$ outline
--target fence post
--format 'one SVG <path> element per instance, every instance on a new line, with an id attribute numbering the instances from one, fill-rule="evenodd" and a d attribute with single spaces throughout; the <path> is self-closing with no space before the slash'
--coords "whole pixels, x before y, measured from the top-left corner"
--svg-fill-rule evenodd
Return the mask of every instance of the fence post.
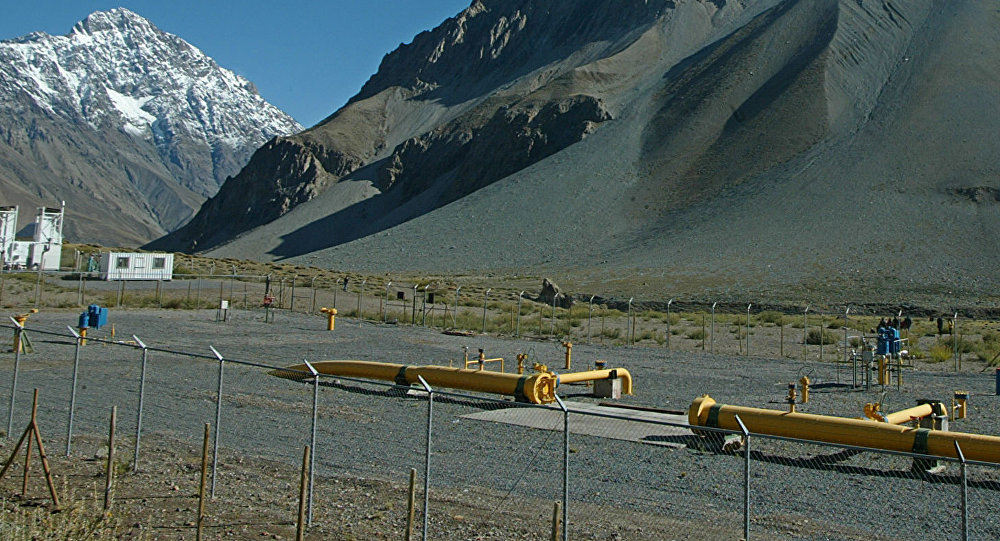
<path id="1" fill-rule="evenodd" d="M 310 283 L 311 297 L 311 304 L 310 313 L 315 313 L 316 299 L 317 293 L 316 295 L 315 283 L 317 276 L 313 276 Z"/>
<path id="2" fill-rule="evenodd" d="M 427 290 L 430 284 L 428 283 L 423 287 L 422 306 L 422 326 L 426 327 L 426 319 L 427 311 L 426 307 L 427 299 Z M 433 324 L 433 317 L 432 319 L 432 326 Z"/>
<path id="3" fill-rule="evenodd" d="M 408 500 L 407 521 L 405 533 L 405 541 L 412 541 L 416 501 L 415 503 L 416 469 L 411 467 L 410 471 L 409 482 Z"/>
<path id="4" fill-rule="evenodd" d="M 954 368 L 956 372 L 960 369 L 959 353 L 958 338 L 958 325 L 957 327 L 958 312 L 955 312 L 953 319 L 952 332 L 953 350 Z"/>
<path id="5" fill-rule="evenodd" d="M 312 526 L 313 504 L 313 486 L 315 474 L 315 453 L 317 433 L 319 380 L 319 374 L 308 360 L 302 360 L 312 374 L 313 378 L 313 397 L 311 427 L 311 439 L 310 448 L 314 451 L 309 462 L 309 489 L 308 494 L 307 525 Z"/>
<path id="6" fill-rule="evenodd" d="M 362 305 L 362 298 L 366 279 L 361 281 L 361 286 L 359 289 L 357 301 L 357 308 L 359 324 L 359 329 L 362 325 L 363 320 Z"/>
<path id="7" fill-rule="evenodd" d="M 562 518 L 562 537 L 563 541 L 568 541 L 569 537 L 568 512 L 569 504 L 569 456 L 570 452 L 569 443 L 569 411 L 565 404 L 557 394 L 555 398 L 564 415 L 563 424 L 563 495 Z"/>
<path id="8" fill-rule="evenodd" d="M 711 309 L 711 324 L 710 328 L 711 332 L 710 347 L 710 353 L 714 354 L 714 346 L 715 324 L 715 309 L 717 305 L 717 302 L 713 302 Z"/>
<path id="9" fill-rule="evenodd" d="M 196 525 L 196 540 L 201 541 L 203 536 L 203 529 L 205 502 L 205 491 L 207 472 L 208 453 L 210 429 L 209 423 L 205 423 L 204 428 L 201 469 L 199 488 L 199 492 L 198 507 Z"/>
<path id="10" fill-rule="evenodd" d="M 216 416 L 215 429 L 213 441 L 213 453 L 212 476 L 210 493 L 210 497 L 214 499 L 216 486 L 217 470 L 221 424 L 221 414 L 224 368 L 224 358 L 212 345 L 208 346 L 219 361 L 219 368 L 217 380 L 217 393 Z"/>
<path id="11" fill-rule="evenodd" d="M 337 300 L 338 289 L 340 288 L 340 278 L 335 279 L 334 287 L 335 285 L 333 292 L 333 308 L 336 308 Z"/>
<path id="12" fill-rule="evenodd" d="M 630 338 L 633 334 L 632 323 L 632 303 L 635 297 L 630 297 L 628 303 L 628 307 L 626 324 L 626 328 L 625 345 L 628 346 L 630 345 Z"/>
<path id="13" fill-rule="evenodd" d="M 383 312 L 383 323 L 387 323 L 387 315 L 389 304 L 389 289 L 392 283 L 391 279 L 390 281 L 387 281 L 385 288 L 385 298 Z"/>
<path id="14" fill-rule="evenodd" d="M 305 529 L 306 502 L 308 487 L 307 488 L 308 481 L 307 470 L 308 466 L 311 462 L 312 453 L 310 447 L 306 446 L 303 453 L 302 467 L 300 475 L 300 484 L 296 538 L 297 541 L 303 541 Z"/>
<path id="15" fill-rule="evenodd" d="M 556 303 L 557 299 L 562 293 L 555 293 L 553 297 L 552 306 L 551 316 L 550 321 L 550 335 L 555 336 L 555 325 L 556 313 L 555 315 L 556 307 Z"/>
<path id="16" fill-rule="evenodd" d="M 427 541 L 428 537 L 429 513 L 429 490 L 430 484 L 431 462 L 432 429 L 433 413 L 433 390 L 422 376 L 418 376 L 418 380 L 427 393 L 428 399 L 428 405 L 426 431 L 425 456 L 423 516 L 422 540 Z"/>
<path id="17" fill-rule="evenodd" d="M 455 308 L 453 314 L 453 328 L 457 328 L 457 315 L 459 304 L 459 294 L 462 286 L 457 286 L 455 294 Z"/>
<path id="18" fill-rule="evenodd" d="M 848 343 L 848 320 L 850 308 L 849 306 L 845 307 L 844 330 L 844 362 L 845 366 L 849 362 Z M 855 364 L 852 374 L 852 388 L 857 388 L 857 373 L 856 366 Z"/>
<path id="19" fill-rule="evenodd" d="M 49 250 L 49 245 L 44 248 L 42 260 L 38 264 L 38 269 L 36 285 L 35 298 L 35 302 L 34 307 L 37 308 L 40 306 L 42 289 L 41 290 L 43 268 L 44 266 L 44 253 Z"/>
<path id="20" fill-rule="evenodd" d="M 750 433 L 738 415 L 736 415 L 735 419 L 739 425 L 744 437 L 744 455 L 745 459 L 744 466 L 744 533 L 743 537 L 744 541 L 749 541 L 750 509 L 750 459 L 751 455 L 750 442 Z"/>
<path id="21" fill-rule="evenodd" d="M 137 336 L 133 335 L 133 339 L 139 344 L 142 349 L 142 356 L 140 380 L 139 397 L 137 416 L 136 436 L 133 463 L 133 472 L 137 472 L 138 466 L 141 435 L 145 379 L 148 355 L 148 348 Z"/>
<path id="22" fill-rule="evenodd" d="M 967 463 L 958 441 L 953 442 L 960 462 L 961 480 L 961 505 L 962 527 L 962 539 L 968 541 L 969 537 L 968 524 L 968 494 L 967 471 Z"/>
<path id="23" fill-rule="evenodd" d="M 669 350 L 670 346 L 670 334 L 671 336 L 670 327 L 670 306 L 675 299 L 670 299 L 667 304 L 666 317 L 666 346 Z"/>
<path id="24" fill-rule="evenodd" d="M 803 315 L 803 339 L 802 360 L 805 361 L 807 354 L 807 338 L 808 334 L 807 317 L 807 313 L 809 309 L 809 305 L 807 305 L 804 310 Z"/>
<path id="25" fill-rule="evenodd" d="M 482 332 L 484 335 L 486 331 L 487 311 L 488 303 L 488 299 L 491 288 L 488 288 L 485 293 L 484 296 L 483 315 Z"/>
<path id="26" fill-rule="evenodd" d="M 69 410 L 67 431 L 66 456 L 69 457 L 71 452 L 71 446 L 73 430 L 75 402 L 77 387 L 80 355 L 81 337 L 77 331 L 68 325 L 67 327 L 74 336 L 76 341 L 75 346 L 74 359 Z"/>
<path id="27" fill-rule="evenodd" d="M 15 326 L 13 343 L 15 356 L 14 361 L 13 376 L 9 409 L 9 417 L 7 431 L 7 437 L 10 438 L 13 430 L 13 421 L 14 415 L 18 373 L 22 341 L 23 325 L 19 323 L 12 317 L 8 318 L 13 322 Z"/>
<path id="28" fill-rule="evenodd" d="M 104 496 L 104 511 L 108 511 L 111 506 L 113 498 L 113 492 L 115 444 L 114 445 L 117 413 L 117 406 L 112 407 L 110 422 L 108 441 L 108 453 L 106 467 L 106 474 Z"/>
<path id="29" fill-rule="evenodd" d="M 515 332 L 515 337 L 519 337 L 520 324 L 522 299 L 524 294 L 523 290 L 518 294 L 517 315 L 517 320 Z M 589 338 L 588 341 L 589 344 Z"/>
<path id="30" fill-rule="evenodd" d="M 593 309 L 593 300 L 596 296 L 592 295 L 589 301 L 588 326 L 587 345 L 591 344 L 591 332 Z"/>

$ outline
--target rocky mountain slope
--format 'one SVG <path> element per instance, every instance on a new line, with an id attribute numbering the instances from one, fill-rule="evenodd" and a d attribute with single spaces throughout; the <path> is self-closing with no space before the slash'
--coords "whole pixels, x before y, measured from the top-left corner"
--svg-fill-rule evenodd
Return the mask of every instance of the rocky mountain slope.
<path id="1" fill-rule="evenodd" d="M 299 131 L 302 126 L 260 97 L 251 82 L 217 65 L 213 60 L 177 36 L 165 33 L 137 14 L 121 8 L 91 14 L 64 37 L 37 33 L 0 43 L 0 203 L 31 207 L 67 201 L 66 237 L 72 240 L 125 244 L 146 242 L 178 227 L 231 175 L 245 165 L 252 151 L 271 138 Z"/>
<path id="2" fill-rule="evenodd" d="M 202 250 L 214 255 L 297 261 L 344 268 L 451 272 L 489 268 L 572 274 L 578 284 L 620 282 L 638 295 L 670 291 L 720 295 L 772 295 L 821 287 L 847 291 L 858 287 L 888 303 L 917 292 L 938 294 L 998 287 L 996 241 L 1000 233 L 1000 154 L 991 135 L 1000 127 L 1000 13 L 989 0 L 960 2 L 873 0 L 603 0 L 595 1 L 477 0 L 465 11 L 386 56 L 380 68 L 355 98 L 318 126 L 260 148 L 246 168 L 205 204 L 191 223 L 154 246 Z"/>

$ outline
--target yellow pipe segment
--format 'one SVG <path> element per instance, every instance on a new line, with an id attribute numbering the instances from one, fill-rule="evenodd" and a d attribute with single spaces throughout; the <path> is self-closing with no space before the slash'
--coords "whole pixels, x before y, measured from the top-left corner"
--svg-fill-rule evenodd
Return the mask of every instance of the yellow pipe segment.
<path id="1" fill-rule="evenodd" d="M 598 380 L 619 378 L 622 379 L 622 393 L 632 395 L 632 378 L 629 372 L 623 368 L 616 368 L 614 369 L 607 369 L 593 370 L 581 372 L 560 374 L 557 377 L 558 384 L 566 384 Z"/>
<path id="2" fill-rule="evenodd" d="M 901 424 L 925 417 L 934 413 L 934 406 L 931 404 L 923 404 L 889 414 L 884 417 L 885 422 L 892 424 Z"/>
<path id="3" fill-rule="evenodd" d="M 953 458 L 958 458 L 954 444 L 958 441 L 966 460 L 1000 463 L 1000 437 L 965 433 L 915 428 L 861 419 L 855 419 L 718 404 L 709 395 L 703 395 L 693 401 L 689 410 L 689 425 L 694 426 L 703 426 L 734 430 L 741 430 L 735 419 L 737 414 L 750 432 L 800 439 Z"/>
<path id="4" fill-rule="evenodd" d="M 561 383 L 569 383 L 618 377 L 623 380 L 623 393 L 632 394 L 632 379 L 628 371 L 622 368 L 556 375 L 547 371 L 541 371 L 531 375 L 513 374 L 485 370 L 435 366 L 410 366 L 400 364 L 353 360 L 349 361 L 320 361 L 311 364 L 318 373 L 325 375 L 392 381 L 400 385 L 409 385 L 419 383 L 418 376 L 422 376 L 429 385 L 512 396 L 521 401 L 539 404 L 555 402 L 555 388 Z M 272 375 L 293 379 L 305 379 L 311 373 L 305 364 L 297 364 L 282 370 L 273 371 Z"/>
<path id="5" fill-rule="evenodd" d="M 556 376 L 551 373 L 542 372 L 530 375 L 521 375 L 482 370 L 477 370 L 438 366 L 410 366 L 399 364 L 364 361 L 320 361 L 311 364 L 318 373 L 326 375 L 372 379 L 391 381 L 401 385 L 408 385 L 418 383 L 418 376 L 422 376 L 428 385 L 514 396 L 517 400 L 540 404 L 552 403 L 555 399 Z M 288 372 L 275 371 L 274 375 L 295 379 L 308 377 L 309 371 L 305 363 L 287 367 Z"/>

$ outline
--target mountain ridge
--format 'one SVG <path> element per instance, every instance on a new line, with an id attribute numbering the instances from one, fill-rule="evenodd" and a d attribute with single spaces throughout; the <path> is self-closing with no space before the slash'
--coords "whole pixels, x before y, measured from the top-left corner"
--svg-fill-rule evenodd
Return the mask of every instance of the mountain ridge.
<path id="1" fill-rule="evenodd" d="M 386 74 L 324 122 L 289 140 L 307 152 L 319 141 L 328 149 L 348 149 L 355 160 L 345 174 L 317 171 L 314 195 L 265 224 L 224 234 L 198 248 L 220 257 L 249 257 L 381 272 L 459 272 L 531 269 L 607 281 L 609 273 L 642 274 L 645 287 L 765 292 L 797 287 L 885 287 L 886 295 L 1000 286 L 990 269 L 998 262 L 989 247 L 1000 232 L 1000 209 L 989 195 L 1000 180 L 1000 160 L 987 134 L 1000 126 L 998 76 L 987 67 L 1000 61 L 1000 40 L 988 30 L 1000 18 L 985 0 L 959 3 L 838 0 L 654 2 L 653 21 L 613 33 L 616 21 L 577 20 L 579 28 L 602 24 L 620 39 L 578 44 L 559 60 L 522 71 L 471 99 L 467 90 L 487 83 L 460 80 L 450 101 L 448 84 L 397 86 L 421 78 Z M 536 131 L 509 115 L 498 130 L 482 130 L 498 112 L 554 107 L 570 98 L 599 104 L 605 113 L 586 130 L 573 131 L 571 122 Z M 531 22 L 501 25 L 543 4 L 526 0 L 473 2 L 487 28 L 533 28 Z M 578 133 L 536 159 L 503 143 L 548 140 Z M 527 50 L 549 42 L 514 43 L 526 34 L 511 32 L 502 50 Z M 181 229 L 160 244 L 188 249 L 192 231 Z M 454 73 L 470 73 L 481 48 L 468 47 L 472 52 Z M 484 155 L 448 151 L 464 144 L 498 151 Z M 486 32 L 463 40 L 485 43 L 504 33 Z M 448 23 L 427 36 L 447 35 Z M 568 2 L 567 13 L 585 3 Z M 419 54 L 409 64 L 423 66 Z"/>

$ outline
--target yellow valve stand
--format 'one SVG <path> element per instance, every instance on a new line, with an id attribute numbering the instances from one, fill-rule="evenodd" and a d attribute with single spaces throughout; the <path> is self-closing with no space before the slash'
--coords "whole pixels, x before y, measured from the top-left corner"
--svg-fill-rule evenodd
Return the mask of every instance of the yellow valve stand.
<path id="1" fill-rule="evenodd" d="M 335 317 L 338 311 L 334 308 L 329 308 L 323 307 L 320 311 L 327 315 L 328 320 L 327 329 L 329 331 L 333 331 L 335 327 Z"/>

